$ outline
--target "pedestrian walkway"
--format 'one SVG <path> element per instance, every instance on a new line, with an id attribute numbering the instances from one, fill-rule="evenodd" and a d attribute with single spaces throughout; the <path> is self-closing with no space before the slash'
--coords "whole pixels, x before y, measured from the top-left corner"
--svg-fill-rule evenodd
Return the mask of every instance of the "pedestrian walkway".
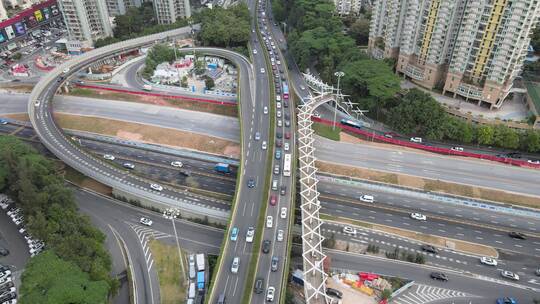
<path id="1" fill-rule="evenodd" d="M 426 285 L 418 284 L 413 284 L 407 291 L 401 294 L 397 297 L 393 299 L 392 303 L 397 304 L 420 304 L 429 303 L 437 301 L 450 299 L 457 298 L 470 298 L 476 296 L 459 291 Z"/>
<path id="2" fill-rule="evenodd" d="M 467 102 L 463 99 L 458 97 L 454 98 L 440 94 L 436 92 L 425 89 L 415 84 L 408 80 L 403 80 L 401 83 L 401 87 L 407 89 L 416 88 L 430 94 L 440 103 L 448 106 L 455 110 L 458 108 L 460 113 L 473 115 L 479 118 L 490 119 L 511 120 L 515 122 L 518 122 L 527 118 L 528 110 L 522 94 L 514 94 L 514 98 L 510 100 L 506 100 L 500 108 L 498 109 L 491 110 L 485 107 L 478 106 L 473 102 Z"/>

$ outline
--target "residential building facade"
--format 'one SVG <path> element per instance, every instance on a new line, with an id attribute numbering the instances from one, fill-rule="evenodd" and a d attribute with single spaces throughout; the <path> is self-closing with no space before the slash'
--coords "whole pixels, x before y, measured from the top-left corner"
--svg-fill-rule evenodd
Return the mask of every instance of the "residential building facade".
<path id="1" fill-rule="evenodd" d="M 108 12 L 107 5 L 105 0 L 59 0 L 58 3 L 64 19 L 68 32 L 70 41 L 80 41 L 83 47 L 91 47 L 96 39 L 112 36 L 112 29 L 110 17 Z"/>
<path id="2" fill-rule="evenodd" d="M 347 15 L 355 15 L 359 13 L 363 3 L 363 0 L 334 0 L 334 3 L 336 7 L 336 12 L 340 15 L 342 16 Z"/>
<path id="3" fill-rule="evenodd" d="M 175 23 L 179 19 L 183 18 L 187 18 L 191 16 L 191 9 L 190 5 L 189 0 L 153 0 L 153 5 L 156 18 L 159 24 L 168 24 Z"/>
<path id="4" fill-rule="evenodd" d="M 530 41 L 532 31 L 538 23 L 540 14 L 540 0 L 378 0 L 374 3 L 370 28 L 369 49 L 372 56 L 376 58 L 394 58 L 396 62 L 396 71 L 420 85 L 430 89 L 437 88 L 442 90 L 444 94 L 450 94 L 494 108 L 499 108 L 507 96 L 513 92 L 513 82 L 520 74 Z"/>
<path id="5" fill-rule="evenodd" d="M 106 0 L 107 7 L 109 14 L 111 17 L 125 14 L 130 7 L 140 7 L 143 1 L 141 0 Z"/>

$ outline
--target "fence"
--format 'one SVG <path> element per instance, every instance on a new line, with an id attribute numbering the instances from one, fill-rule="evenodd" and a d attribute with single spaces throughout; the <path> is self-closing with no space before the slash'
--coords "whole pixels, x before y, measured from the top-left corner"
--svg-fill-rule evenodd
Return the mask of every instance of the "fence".
<path id="1" fill-rule="evenodd" d="M 98 86 L 94 85 L 84 84 L 75 84 L 76 87 L 91 89 L 102 90 L 114 92 L 119 93 L 125 93 L 129 94 L 146 96 L 166 98 L 176 99 L 180 99 L 198 102 L 215 104 L 227 106 L 234 106 L 238 105 L 235 102 L 221 101 L 199 98 L 182 96 L 166 94 L 149 92 L 133 91 L 124 89 L 105 87 Z"/>
<path id="2" fill-rule="evenodd" d="M 491 155 L 467 152 L 454 151 L 450 149 L 423 145 L 422 144 L 405 141 L 392 138 L 388 138 L 382 135 L 376 134 L 374 131 L 370 132 L 338 123 L 341 128 L 350 132 L 364 136 L 366 138 L 392 144 L 431 152 L 440 154 L 449 155 L 461 156 L 480 159 L 488 160 L 516 166 L 534 168 L 540 169 L 540 164 L 535 164 L 525 161 L 499 157 Z M 311 120 L 327 125 L 332 125 L 333 121 L 311 116 Z"/>

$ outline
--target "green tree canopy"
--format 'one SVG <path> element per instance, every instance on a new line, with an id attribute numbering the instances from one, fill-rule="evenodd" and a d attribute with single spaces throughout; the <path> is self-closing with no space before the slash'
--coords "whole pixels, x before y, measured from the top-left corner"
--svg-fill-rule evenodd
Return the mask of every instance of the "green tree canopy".
<path id="1" fill-rule="evenodd" d="M 367 45 L 368 43 L 369 34 L 370 22 L 368 19 L 362 18 L 358 18 L 351 26 L 349 30 L 349 34 L 353 37 L 358 45 Z"/>
<path id="2" fill-rule="evenodd" d="M 94 281 L 90 280 L 89 275 L 84 272 L 73 263 L 62 260 L 51 251 L 44 251 L 39 255 L 31 259 L 26 268 L 22 276 L 21 299 L 21 303 L 46 304 L 56 304 L 60 303 L 81 304 L 92 304 L 107 303 L 108 290 L 109 288 L 107 281 Z"/>
<path id="3" fill-rule="evenodd" d="M 425 136 L 432 139 L 441 139 L 444 133 L 444 126 L 447 119 L 447 114 L 437 101 L 434 100 L 429 94 L 417 89 L 412 89 L 402 97 L 400 103 L 389 111 L 388 120 L 389 124 L 395 129 L 401 132 Z"/>
<path id="4" fill-rule="evenodd" d="M 195 17 L 196 21 L 202 24 L 199 38 L 203 45 L 209 46 L 228 47 L 235 47 L 240 46 L 245 47 L 250 37 L 250 14 L 246 4 L 240 4 L 226 9 L 219 7 L 212 9 L 205 9 Z"/>

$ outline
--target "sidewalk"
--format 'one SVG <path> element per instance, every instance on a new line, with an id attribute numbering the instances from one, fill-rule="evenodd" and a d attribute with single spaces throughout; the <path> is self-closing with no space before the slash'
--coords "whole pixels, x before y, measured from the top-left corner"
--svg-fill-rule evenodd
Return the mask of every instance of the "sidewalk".
<path id="1" fill-rule="evenodd" d="M 492 120 L 498 118 L 501 120 L 510 120 L 518 122 L 527 118 L 528 111 L 522 96 L 518 94 L 514 94 L 514 99 L 505 101 L 501 107 L 501 108 L 494 110 L 490 110 L 487 108 L 477 106 L 476 103 L 467 102 L 463 99 L 456 97 L 455 99 L 451 97 L 447 96 L 422 88 L 408 80 L 402 80 L 401 87 L 406 89 L 417 88 L 425 92 L 430 94 L 440 103 L 448 106 L 455 110 L 459 107 L 459 111 L 464 114 L 469 114 L 474 116 Z"/>

